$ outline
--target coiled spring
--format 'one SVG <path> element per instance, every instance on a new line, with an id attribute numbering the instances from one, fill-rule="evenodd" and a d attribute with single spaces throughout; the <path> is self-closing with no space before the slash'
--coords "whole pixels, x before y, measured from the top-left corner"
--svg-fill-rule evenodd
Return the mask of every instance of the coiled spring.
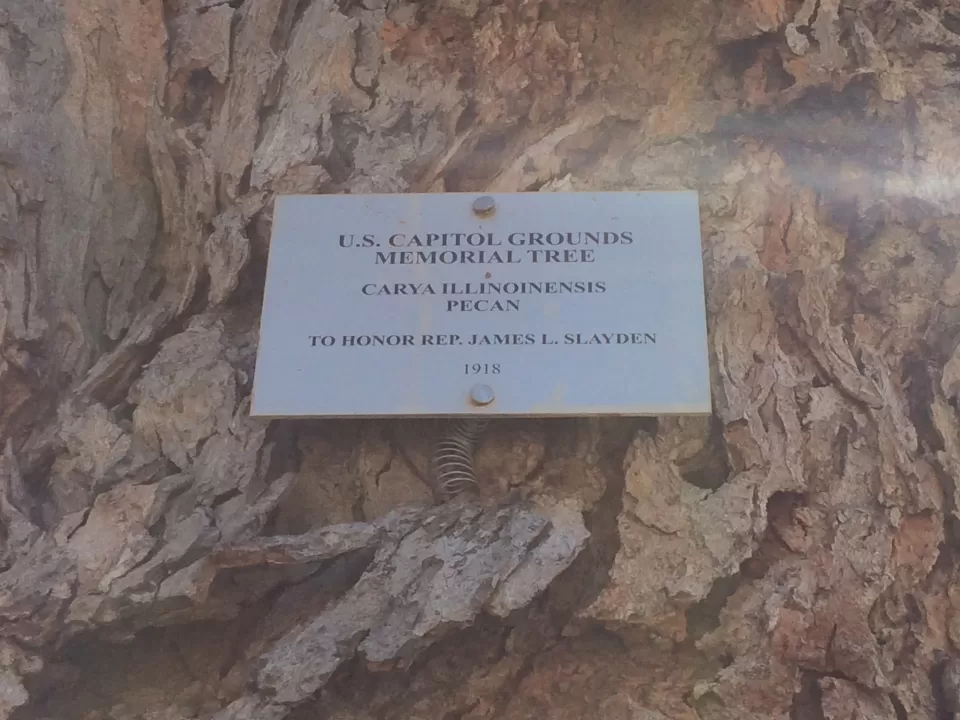
<path id="1" fill-rule="evenodd" d="M 434 476 L 439 490 L 443 495 L 452 496 L 477 486 L 474 470 L 473 455 L 477 440 L 486 428 L 489 422 L 487 418 L 465 417 L 448 421 L 437 443 L 434 458 Z"/>

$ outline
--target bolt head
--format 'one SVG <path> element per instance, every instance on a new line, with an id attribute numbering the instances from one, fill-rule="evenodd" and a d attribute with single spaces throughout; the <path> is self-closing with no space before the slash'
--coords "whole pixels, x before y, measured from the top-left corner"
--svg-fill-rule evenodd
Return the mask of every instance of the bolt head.
<path id="1" fill-rule="evenodd" d="M 470 398 L 473 403 L 477 405 L 484 406 L 492 403 L 495 397 L 494 391 L 489 385 L 483 384 L 477 384 L 471 388 L 470 394 Z"/>
<path id="2" fill-rule="evenodd" d="M 492 215 L 495 209 L 495 201 L 493 197 L 489 196 L 482 196 L 475 199 L 472 206 L 474 213 L 479 216 L 487 216 Z"/>

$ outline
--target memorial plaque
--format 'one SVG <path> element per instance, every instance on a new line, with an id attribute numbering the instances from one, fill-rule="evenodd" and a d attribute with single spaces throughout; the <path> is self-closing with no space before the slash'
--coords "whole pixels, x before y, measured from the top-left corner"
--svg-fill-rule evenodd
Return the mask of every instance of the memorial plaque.
<path id="1" fill-rule="evenodd" d="M 478 193 L 280 196 L 276 198 L 251 414 L 270 417 L 501 416 L 561 416 L 705 414 L 711 411 L 702 261 L 697 193 L 677 192 L 524 193 L 483 195 Z"/>

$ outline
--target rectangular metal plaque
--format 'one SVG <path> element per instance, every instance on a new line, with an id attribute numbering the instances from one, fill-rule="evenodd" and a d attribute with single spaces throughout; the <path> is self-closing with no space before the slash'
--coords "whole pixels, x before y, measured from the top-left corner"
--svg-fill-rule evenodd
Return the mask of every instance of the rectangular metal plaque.
<path id="1" fill-rule="evenodd" d="M 545 416 L 703 414 L 711 411 L 702 261 L 697 193 L 669 192 L 529 193 L 483 195 L 478 193 L 284 196 L 276 197 L 251 414 L 266 417 L 448 416 L 454 415 Z"/>

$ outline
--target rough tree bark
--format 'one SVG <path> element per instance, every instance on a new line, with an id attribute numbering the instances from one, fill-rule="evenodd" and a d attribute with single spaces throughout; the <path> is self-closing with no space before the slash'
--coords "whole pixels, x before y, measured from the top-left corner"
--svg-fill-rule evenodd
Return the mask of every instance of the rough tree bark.
<path id="1" fill-rule="evenodd" d="M 0 24 L 0 718 L 163 719 L 205 718 L 726 720 L 941 719 L 960 709 L 959 476 L 960 468 L 960 2 L 953 0 L 310 0 L 2 0 Z M 493 427 L 478 452 L 483 497 L 438 503 L 426 475 L 430 423 L 256 422 L 247 415 L 273 195 L 278 192 L 533 191 L 696 188 L 701 194 L 715 416 L 710 419 L 502 422 Z"/>

